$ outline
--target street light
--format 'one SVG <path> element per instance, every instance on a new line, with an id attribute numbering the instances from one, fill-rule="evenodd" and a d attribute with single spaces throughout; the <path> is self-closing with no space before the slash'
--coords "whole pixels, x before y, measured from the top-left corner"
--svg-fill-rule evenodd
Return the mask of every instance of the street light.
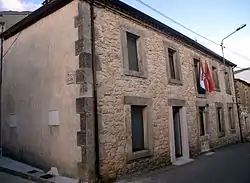
<path id="1" fill-rule="evenodd" d="M 233 32 L 224 38 L 222 39 L 221 43 L 220 47 L 221 45 L 223 60 L 224 68 L 224 72 L 226 70 L 225 63 L 224 52 L 224 48 L 225 48 L 223 44 L 223 41 L 238 31 L 242 29 L 247 25 L 245 24 L 244 24 L 239 27 Z M 238 116 L 239 120 L 238 118 L 240 133 L 240 138 L 242 143 L 244 143 L 243 133 L 242 132 L 241 121 L 239 115 L 239 105 L 237 99 L 237 97 L 235 98 L 236 102 Z M 235 89 L 235 84 L 234 87 Z M 234 99 L 233 100 L 234 102 Z"/>
<path id="2" fill-rule="evenodd" d="M 238 31 L 242 29 L 247 25 L 245 24 L 244 24 L 239 27 L 233 32 L 224 38 L 222 39 L 221 43 L 220 47 L 221 46 L 223 59 L 224 67 L 225 65 L 224 51 L 225 46 L 224 48 L 223 41 Z"/>

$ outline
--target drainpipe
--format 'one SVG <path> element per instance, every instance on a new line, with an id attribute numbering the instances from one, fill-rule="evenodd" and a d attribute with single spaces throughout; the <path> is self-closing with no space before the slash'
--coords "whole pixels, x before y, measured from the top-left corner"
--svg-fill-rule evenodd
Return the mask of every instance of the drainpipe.
<path id="1" fill-rule="evenodd" d="M 2 35 L 0 35 L 1 37 L 1 42 L 0 53 L 1 51 L 0 56 L 0 63 L 1 61 L 0 66 L 0 157 L 2 157 L 3 145 L 3 122 L 2 117 L 3 119 L 2 112 L 2 79 L 3 63 L 3 43 L 4 39 Z M 5 23 L 4 22 L 0 22 L 1 29 L 1 33 L 5 32 L 4 31 L 4 27 Z"/>
<path id="2" fill-rule="evenodd" d="M 237 96 L 236 91 L 235 80 L 235 76 L 233 71 L 233 67 L 232 69 L 233 77 L 233 83 L 235 94 L 235 99 L 237 108 L 238 120 L 239 124 L 240 134 L 241 143 L 244 143 L 243 133 L 242 132 L 242 128 L 240 116 L 239 105 Z"/>
<path id="3" fill-rule="evenodd" d="M 94 18 L 95 20 L 94 13 L 94 0 L 91 0 L 90 5 L 90 9 L 91 27 L 91 48 L 92 62 L 93 88 L 94 107 L 94 118 L 95 132 L 94 137 L 95 135 L 95 168 L 96 178 L 99 179 L 100 179 L 100 175 L 99 150 L 99 130 L 98 117 L 97 98 L 97 86 L 96 81 L 97 83 L 96 74 L 96 69 L 95 44 L 95 35 Z"/>

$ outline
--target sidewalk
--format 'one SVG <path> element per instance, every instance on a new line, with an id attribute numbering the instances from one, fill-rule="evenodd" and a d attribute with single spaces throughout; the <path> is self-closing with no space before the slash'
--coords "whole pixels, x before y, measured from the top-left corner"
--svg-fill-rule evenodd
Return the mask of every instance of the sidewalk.
<path id="1" fill-rule="evenodd" d="M 147 173 L 145 173 L 134 175 L 123 177 L 123 179 L 117 181 L 116 183 L 250 183 L 250 143 L 246 143 L 244 144 L 239 144 L 227 146 L 216 150 L 214 154 L 208 156 L 206 155 L 202 155 L 198 157 L 191 163 L 180 166 L 171 166 L 171 168 L 165 168 Z"/>
<path id="2" fill-rule="evenodd" d="M 77 180 L 76 180 L 61 176 L 53 176 L 41 170 L 25 164 L 18 162 L 6 157 L 0 157 L 0 171 L 4 172 L 17 176 L 21 177 L 26 179 L 35 181 L 39 183 L 76 183 L 79 181 Z"/>

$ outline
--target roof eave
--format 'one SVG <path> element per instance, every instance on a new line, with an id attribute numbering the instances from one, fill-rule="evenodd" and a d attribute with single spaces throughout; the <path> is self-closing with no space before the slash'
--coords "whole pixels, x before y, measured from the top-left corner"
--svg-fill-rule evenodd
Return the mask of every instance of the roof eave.
<path id="1" fill-rule="evenodd" d="M 160 30 L 165 32 L 171 36 L 174 37 L 178 38 L 187 44 L 217 59 L 222 62 L 223 62 L 223 58 L 219 55 L 193 40 L 192 39 L 177 31 L 157 20 L 142 12 L 118 0 L 110 0 L 106 1 L 100 0 L 96 0 L 97 3 L 103 3 L 106 5 L 110 4 L 109 5 L 117 7 L 119 10 L 127 14 L 137 18 L 152 25 L 156 27 Z M 41 7 L 35 11 L 30 14 L 26 17 L 8 29 L 0 35 L 2 38 L 7 39 L 19 32 L 38 21 L 43 18 L 59 9 L 74 0 L 55 0 Z M 228 60 L 226 59 L 225 58 L 225 63 L 230 66 L 235 67 L 236 65 Z"/>
<path id="2" fill-rule="evenodd" d="M 56 11 L 70 2 L 74 0 L 55 0 L 43 6 L 36 10 L 20 21 L 15 24 L 0 35 L 0 37 L 2 37 L 5 39 L 7 39 L 11 37 L 17 33 L 23 30 L 31 25 L 35 23 L 41 19 L 52 13 Z"/>

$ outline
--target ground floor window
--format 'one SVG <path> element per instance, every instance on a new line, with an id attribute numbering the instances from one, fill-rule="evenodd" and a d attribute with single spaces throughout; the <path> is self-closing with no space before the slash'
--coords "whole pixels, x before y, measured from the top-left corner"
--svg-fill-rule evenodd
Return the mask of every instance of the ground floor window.
<path id="1" fill-rule="evenodd" d="M 153 151 L 152 150 L 152 112 L 151 114 L 152 108 L 152 99 L 148 98 L 132 96 L 126 96 L 124 97 L 125 123 L 126 127 L 127 145 L 126 144 L 127 152 L 127 156 L 129 161 L 132 160 L 139 158 L 146 157 L 152 155 Z"/>
<path id="2" fill-rule="evenodd" d="M 143 111 L 145 107 L 143 106 L 138 106 L 132 105 L 131 108 L 131 118 L 132 136 L 132 148 L 133 152 L 137 151 L 144 150 L 144 127 L 143 122 L 144 124 L 145 119 L 143 119 Z"/>
<path id="3" fill-rule="evenodd" d="M 235 130 L 235 122 L 233 112 L 233 107 L 231 106 L 229 107 L 228 108 L 228 117 L 230 128 L 231 130 Z"/>
<path id="4" fill-rule="evenodd" d="M 223 108 L 221 107 L 217 107 L 216 111 L 217 115 L 218 130 L 219 133 L 224 133 L 225 132 L 224 127 L 224 123 L 223 119 L 224 121 L 223 112 Z"/>
<path id="5" fill-rule="evenodd" d="M 199 122 L 200 132 L 200 136 L 204 136 L 206 132 L 205 129 L 205 124 L 206 126 L 205 120 L 206 122 L 205 111 L 205 107 L 200 107 L 198 108 L 199 112 L 198 110 L 199 114 Z"/>

